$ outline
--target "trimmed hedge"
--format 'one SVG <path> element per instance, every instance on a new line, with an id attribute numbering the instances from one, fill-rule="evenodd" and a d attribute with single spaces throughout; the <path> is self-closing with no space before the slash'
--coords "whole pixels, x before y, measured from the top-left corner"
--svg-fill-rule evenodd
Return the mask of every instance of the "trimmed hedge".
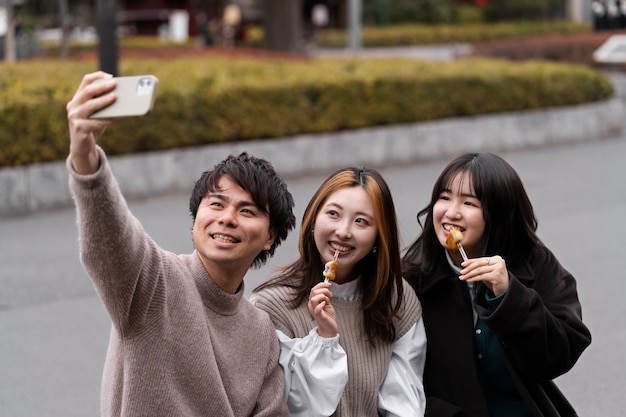
<path id="1" fill-rule="evenodd" d="M 607 99 L 613 94 L 613 86 L 606 76 L 587 67 L 545 62 L 511 63 L 503 60 L 467 59 L 444 63 L 399 59 L 382 60 L 326 59 L 303 61 L 187 57 L 169 61 L 125 59 L 119 71 L 125 75 L 153 73 L 161 80 L 153 113 L 141 118 L 121 119 L 106 132 L 100 143 L 111 155 L 231 141 L 236 141 L 359 128 L 368 126 L 415 122 L 451 117 L 568 105 Z M 0 81 L 0 167 L 65 159 L 68 151 L 68 132 L 65 105 L 71 98 L 83 75 L 96 69 L 94 63 L 40 60 L 0 66 L 3 75 Z"/>
<path id="2" fill-rule="evenodd" d="M 444 44 L 451 43 L 466 43 L 473 44 L 482 42 L 506 39 L 521 39 L 527 37 L 541 35 L 588 33 L 592 31 L 591 23 L 584 23 L 560 21 L 546 21 L 544 22 L 507 22 L 488 24 L 475 23 L 471 24 L 421 24 L 399 25 L 383 27 L 364 27 L 361 32 L 361 44 L 366 47 L 383 47 Z M 343 30 L 324 30 L 316 33 L 315 42 L 317 46 L 328 48 L 343 48 L 347 46 L 347 32 Z"/>

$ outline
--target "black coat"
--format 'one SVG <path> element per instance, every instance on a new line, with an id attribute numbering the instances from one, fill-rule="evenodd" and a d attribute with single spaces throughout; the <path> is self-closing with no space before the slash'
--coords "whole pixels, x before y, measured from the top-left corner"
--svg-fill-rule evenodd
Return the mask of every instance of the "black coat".
<path id="1" fill-rule="evenodd" d="M 581 309 L 573 276 L 563 268 L 550 251 L 536 249 L 523 264 L 509 268 L 510 285 L 499 306 L 493 312 L 485 301 L 485 286 L 478 285 L 474 303 L 479 316 L 498 338 L 509 367 L 510 374 L 522 397 L 537 416 L 572 417 L 577 414 L 552 381 L 572 368 L 583 351 L 591 343 L 591 336 L 581 317 Z M 427 398 L 426 417 L 488 417 L 489 413 L 479 376 L 474 345 L 474 325 L 471 306 L 460 281 L 451 269 L 444 253 L 431 276 L 406 277 L 412 284 L 422 304 L 427 338 L 427 356 L 424 374 L 424 385 Z"/>

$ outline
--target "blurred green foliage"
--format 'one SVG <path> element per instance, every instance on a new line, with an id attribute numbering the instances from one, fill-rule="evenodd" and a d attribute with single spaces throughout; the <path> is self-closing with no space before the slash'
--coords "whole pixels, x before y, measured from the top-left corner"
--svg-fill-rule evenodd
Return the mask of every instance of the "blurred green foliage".
<path id="1" fill-rule="evenodd" d="M 567 0 L 502 0 L 486 2 L 485 6 L 478 6 L 468 2 L 460 2 L 449 0 L 363 0 L 363 9 L 364 21 L 369 25 L 385 26 L 406 23 L 461 23 L 468 22 L 467 18 L 471 16 L 471 21 L 479 22 L 512 21 L 542 21 L 564 17 L 567 6 Z"/>
<path id="2" fill-rule="evenodd" d="M 504 22 L 487 24 L 481 23 L 449 24 L 406 24 L 383 27 L 373 26 L 363 27 L 361 34 L 361 43 L 365 47 L 408 46 L 417 45 L 429 45 L 453 43 L 475 43 L 495 40 L 512 39 L 518 39 L 537 35 L 587 33 L 593 31 L 590 23 L 559 21 Z M 347 35 L 345 30 L 325 30 L 316 33 L 315 43 L 318 47 L 333 48 L 343 48 L 347 46 Z"/>
<path id="3" fill-rule="evenodd" d="M 324 59 L 298 60 L 188 57 L 170 60 L 124 59 L 119 72 L 123 75 L 155 74 L 160 81 L 154 110 L 147 116 L 120 120 L 103 135 L 100 144 L 112 155 L 208 144 L 304 134 L 499 112 L 569 105 L 607 99 L 613 94 L 613 86 L 606 76 L 585 66 L 540 62 L 513 63 L 503 60 L 469 59 L 440 63 L 403 59 L 370 60 L 360 59 Z M 65 159 L 68 151 L 68 132 L 65 105 L 72 97 L 83 75 L 97 69 L 93 61 L 40 60 L 0 65 L 0 166 L 12 166 Z"/>

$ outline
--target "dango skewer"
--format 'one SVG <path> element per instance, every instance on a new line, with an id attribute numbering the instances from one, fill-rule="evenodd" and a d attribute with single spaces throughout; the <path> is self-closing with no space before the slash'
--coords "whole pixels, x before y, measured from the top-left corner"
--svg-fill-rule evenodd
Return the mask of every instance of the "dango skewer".
<path id="1" fill-rule="evenodd" d="M 451 250 L 458 250 L 465 261 L 469 260 L 461 243 L 463 239 L 463 234 L 459 229 L 453 228 L 455 229 L 450 230 L 447 236 L 446 241 L 447 246 Z"/>
<path id="2" fill-rule="evenodd" d="M 325 276 L 324 282 L 327 283 L 331 280 L 334 280 L 336 277 L 336 272 L 338 267 L 337 258 L 338 260 L 339 251 L 336 250 L 334 256 L 333 260 L 328 262 L 325 264 L 325 268 L 323 272 L 324 278 Z"/>

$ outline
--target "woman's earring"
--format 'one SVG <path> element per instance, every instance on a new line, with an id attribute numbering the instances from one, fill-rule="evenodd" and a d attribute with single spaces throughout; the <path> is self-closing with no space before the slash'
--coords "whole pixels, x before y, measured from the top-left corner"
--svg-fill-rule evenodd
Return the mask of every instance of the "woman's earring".
<path id="1" fill-rule="evenodd" d="M 375 253 L 377 252 L 377 247 L 373 247 L 372 251 L 370 252 Z"/>

